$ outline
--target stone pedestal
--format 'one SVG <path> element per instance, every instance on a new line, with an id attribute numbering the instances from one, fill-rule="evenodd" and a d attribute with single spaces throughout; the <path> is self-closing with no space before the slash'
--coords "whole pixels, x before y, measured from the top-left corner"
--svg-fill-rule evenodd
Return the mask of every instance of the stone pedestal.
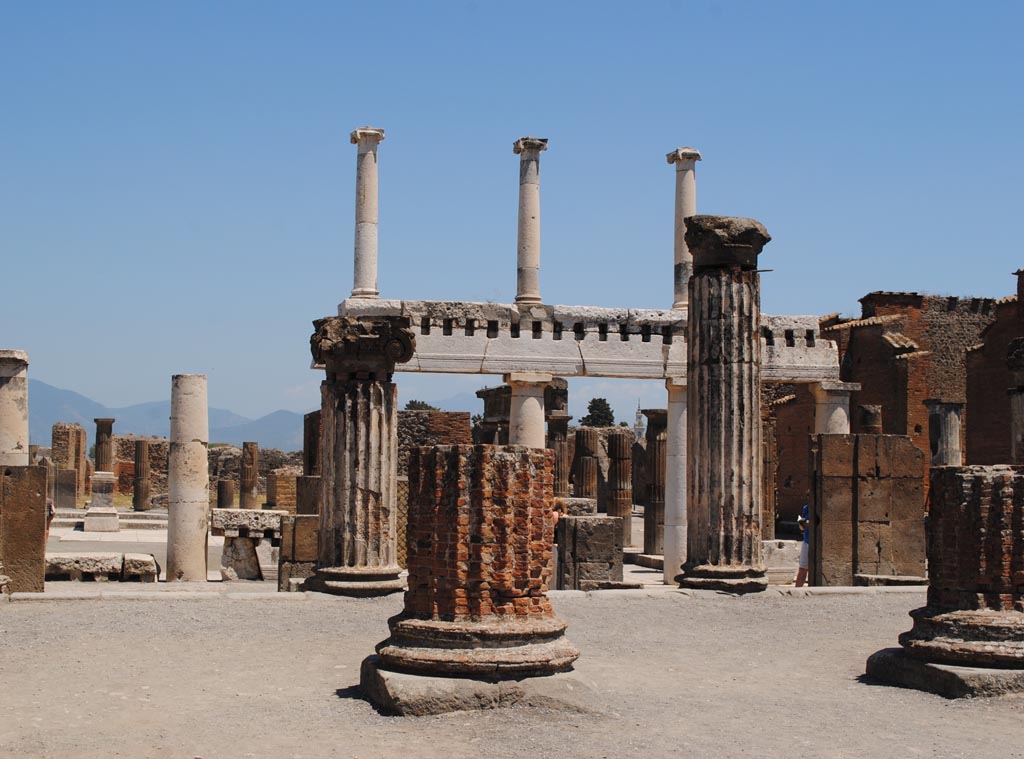
<path id="1" fill-rule="evenodd" d="M 674 242 L 674 296 L 673 309 L 684 309 L 688 307 L 688 285 L 693 269 L 693 256 L 689 251 L 685 236 L 686 228 L 685 219 L 696 214 L 696 196 L 695 163 L 701 160 L 701 152 L 691 147 L 683 147 L 672 151 L 666 155 L 667 162 L 676 166 Z"/>
<path id="2" fill-rule="evenodd" d="M 172 379 L 171 400 L 171 432 L 168 457 L 168 519 L 166 576 L 168 581 L 207 582 L 208 515 L 209 511 L 208 427 L 207 380 L 206 375 L 174 375 Z"/>
<path id="3" fill-rule="evenodd" d="M 145 440 L 136 440 L 134 450 L 133 493 L 133 511 L 148 511 L 151 505 L 150 503 L 151 483 L 150 479 L 151 473 L 149 454 L 149 443 Z"/>
<path id="4" fill-rule="evenodd" d="M 93 474 L 91 481 L 92 499 L 84 520 L 84 532 L 119 532 L 119 518 L 113 502 L 116 478 L 112 472 L 104 471 L 98 471 Z"/>
<path id="5" fill-rule="evenodd" d="M 756 257 L 770 238 L 762 225 L 754 220 L 696 215 L 687 219 L 686 241 L 694 257 L 695 270 L 691 280 L 688 330 L 689 414 L 688 437 L 688 556 L 683 568 L 682 586 L 742 592 L 763 590 L 767 584 L 763 562 L 760 524 L 762 486 L 759 277 Z"/>
<path id="6" fill-rule="evenodd" d="M 414 449 L 410 458 L 409 583 L 403 612 L 389 621 L 391 636 L 376 647 L 378 656 L 362 674 L 361 687 L 373 700 L 387 710 L 393 699 L 374 672 L 381 671 L 478 681 L 502 682 L 568 671 L 580 653 L 564 638 L 565 624 L 555 616 L 546 593 L 551 576 L 554 521 L 552 514 L 552 451 L 516 446 L 440 446 Z"/>
<path id="7" fill-rule="evenodd" d="M 322 383 L 321 444 L 320 552 L 318 570 L 307 586 L 314 590 L 344 595 L 364 596 L 385 594 L 403 589 L 397 557 L 397 387 L 390 381 L 395 364 L 409 360 L 414 353 L 414 337 L 405 320 L 389 317 L 359 320 L 338 317 L 318 320 L 311 344 L 314 360 L 326 367 L 326 380 Z"/>
<path id="8" fill-rule="evenodd" d="M 621 518 L 622 542 L 623 547 L 632 545 L 632 452 L 633 434 L 624 430 L 612 430 L 608 436 L 608 450 L 609 462 L 608 485 L 610 493 L 608 512 L 609 516 Z"/>
<path id="9" fill-rule="evenodd" d="M 115 419 L 111 418 L 97 418 L 93 420 L 96 425 L 96 434 L 94 454 L 96 472 L 113 472 L 113 436 L 112 429 Z"/>
<path id="10" fill-rule="evenodd" d="M 1024 691 L 1024 554 L 1024 468 L 1015 466 L 936 467 L 931 469 L 929 524 L 927 550 L 930 579 L 926 606 L 912 611 L 913 629 L 898 636 L 902 651 L 882 651 L 869 658 L 866 673 L 884 681 L 934 692 L 950 697 Z"/>
<path id="11" fill-rule="evenodd" d="M 258 509 L 259 446 L 257 442 L 243 442 L 239 481 L 239 509 Z"/>
<path id="12" fill-rule="evenodd" d="M 577 498 L 591 498 L 596 499 L 598 495 L 598 455 L 600 443 L 600 431 L 593 428 L 581 428 L 576 431 L 574 460 L 572 477 L 574 486 L 573 495 Z"/>
<path id="13" fill-rule="evenodd" d="M 28 384 L 27 369 L 29 362 L 27 353 L 22 350 L 0 350 L 0 466 L 29 466 Z"/>
<path id="14" fill-rule="evenodd" d="M 514 153 L 520 155 L 520 173 L 517 248 L 517 292 L 515 304 L 542 304 L 539 283 L 540 253 L 540 153 L 547 149 L 547 138 L 523 137 L 515 142 L 513 147 Z"/>
<path id="15" fill-rule="evenodd" d="M 851 392 L 861 389 L 859 384 L 834 381 L 827 381 L 810 385 L 811 391 L 815 400 L 815 434 L 850 434 L 850 418 L 849 405 Z"/>
<path id="16" fill-rule="evenodd" d="M 355 129 L 350 136 L 351 143 L 357 145 L 357 172 L 356 187 L 354 284 L 351 294 L 353 298 L 379 298 L 377 279 L 378 250 L 378 146 L 385 137 L 384 130 L 367 126 Z"/>
<path id="17" fill-rule="evenodd" d="M 667 450 L 666 443 L 667 411 L 663 409 L 644 409 L 643 414 L 647 417 L 646 446 L 646 466 L 649 485 L 644 514 L 644 555 L 662 555 L 664 551 L 665 494 Z"/>
<path id="18" fill-rule="evenodd" d="M 928 409 L 929 419 L 929 437 L 932 467 L 949 466 L 960 467 L 963 463 L 961 436 L 961 415 L 964 404 L 931 399 L 926 399 L 924 403 Z"/>

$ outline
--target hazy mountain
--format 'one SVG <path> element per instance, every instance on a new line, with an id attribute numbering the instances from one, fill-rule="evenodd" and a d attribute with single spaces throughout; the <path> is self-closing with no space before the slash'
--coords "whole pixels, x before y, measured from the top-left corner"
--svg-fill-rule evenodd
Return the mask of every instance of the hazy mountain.
<path id="1" fill-rule="evenodd" d="M 87 430 L 90 445 L 94 442 L 95 427 L 93 419 L 103 417 L 116 418 L 114 433 L 167 437 L 169 432 L 170 401 L 154 401 L 118 408 L 109 408 L 73 391 L 57 388 L 35 379 L 29 379 L 30 423 L 30 443 L 50 446 L 52 425 L 57 422 L 77 422 Z M 228 410 L 211 407 L 209 413 L 211 442 L 239 443 L 251 440 L 259 442 L 261 446 L 289 451 L 301 450 L 303 419 L 301 414 L 285 411 L 277 411 L 254 421 Z"/>

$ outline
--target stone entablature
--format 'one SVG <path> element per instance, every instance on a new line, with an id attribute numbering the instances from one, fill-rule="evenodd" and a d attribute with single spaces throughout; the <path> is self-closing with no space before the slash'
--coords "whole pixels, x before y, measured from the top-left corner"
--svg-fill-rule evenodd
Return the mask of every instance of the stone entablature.
<path id="1" fill-rule="evenodd" d="M 396 371 L 446 373 L 503 374 L 519 371 L 541 371 L 568 377 L 579 376 L 657 379 L 686 376 L 687 311 L 552 305 L 517 305 L 467 302 L 347 299 L 339 305 L 340 317 L 406 317 L 417 340 L 412 360 L 397 367 Z M 761 316 L 762 380 L 777 382 L 815 382 L 840 378 L 836 345 L 820 336 L 817 316 Z"/>

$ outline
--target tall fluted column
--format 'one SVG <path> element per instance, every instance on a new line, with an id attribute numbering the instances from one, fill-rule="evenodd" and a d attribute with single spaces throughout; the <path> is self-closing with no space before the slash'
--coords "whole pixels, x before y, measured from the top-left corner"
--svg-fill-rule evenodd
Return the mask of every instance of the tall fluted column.
<path id="1" fill-rule="evenodd" d="M 167 581 L 207 582 L 207 557 L 209 501 L 207 376 L 203 375 L 173 375 L 172 380 L 171 407 L 171 431 L 168 460 L 168 500 Z"/>
<path id="2" fill-rule="evenodd" d="M 0 350 L 0 466 L 29 466 L 28 386 L 27 369 L 29 362 L 27 353 L 20 350 Z"/>
<path id="3" fill-rule="evenodd" d="M 534 372 L 518 372 L 505 375 L 504 380 L 511 388 L 511 399 L 509 425 L 509 444 L 537 448 L 545 448 L 545 416 L 544 401 L 545 389 L 552 380 L 552 374 Z"/>
<path id="4" fill-rule="evenodd" d="M 961 439 L 961 415 L 964 404 L 931 399 L 924 400 L 929 413 L 929 434 L 931 458 L 930 465 L 934 467 L 941 466 L 962 466 L 963 462 Z"/>
<path id="5" fill-rule="evenodd" d="M 697 215 L 687 219 L 686 241 L 694 257 L 694 273 L 691 279 L 688 330 L 688 369 L 690 414 L 688 428 L 688 556 L 683 568 L 682 586 L 742 592 L 763 590 L 767 584 L 762 556 L 761 530 L 762 462 L 760 396 L 760 332 L 758 255 L 770 238 L 761 223 L 748 219 Z"/>
<path id="6" fill-rule="evenodd" d="M 539 282 L 540 250 L 540 153 L 547 149 L 548 139 L 524 137 L 516 141 L 513 147 L 514 153 L 520 155 L 520 179 L 517 244 L 517 288 L 516 303 L 531 304 L 542 304 Z"/>
<path id="7" fill-rule="evenodd" d="M 360 127 L 350 134 L 351 143 L 357 145 L 357 176 L 356 180 L 354 285 L 351 294 L 352 298 L 379 298 L 377 277 L 378 255 L 378 165 L 377 152 L 379 144 L 385 137 L 384 130 L 371 127 Z"/>
<path id="8" fill-rule="evenodd" d="M 608 453 L 609 461 L 608 486 L 610 493 L 608 515 L 622 519 L 622 546 L 627 547 L 632 545 L 632 451 L 633 435 L 626 430 L 614 429 L 608 435 Z"/>
<path id="9" fill-rule="evenodd" d="M 133 511 L 146 511 L 150 509 L 150 495 L 151 487 L 150 474 L 149 443 L 145 440 L 136 440 L 134 448 L 133 500 Z"/>
<path id="10" fill-rule="evenodd" d="M 687 506 L 689 494 L 687 486 L 688 414 L 688 394 L 686 378 L 671 378 L 666 380 L 668 395 L 667 403 L 664 524 L 663 537 L 663 583 L 675 584 L 682 564 L 688 559 L 688 521 Z"/>
<path id="11" fill-rule="evenodd" d="M 257 442 L 243 442 L 239 479 L 239 508 L 248 510 L 260 508 L 258 502 L 258 485 L 259 447 Z"/>
<path id="12" fill-rule="evenodd" d="M 95 466 L 95 472 L 113 472 L 113 436 L 112 429 L 115 419 L 111 418 L 98 418 L 94 419 L 96 426 L 96 432 L 94 456 Z"/>
<path id="13" fill-rule="evenodd" d="M 685 219 L 696 214 L 696 194 L 695 163 L 702 159 L 699 151 L 690 147 L 682 147 L 667 154 L 667 163 L 676 165 L 674 240 L 674 296 L 673 309 L 682 309 L 688 306 L 688 285 L 693 269 L 693 256 L 689 251 L 685 237 Z"/>
<path id="14" fill-rule="evenodd" d="M 850 434 L 850 393 L 861 388 L 859 384 L 835 381 L 824 381 L 810 385 L 812 394 L 815 400 L 815 434 Z"/>
<path id="15" fill-rule="evenodd" d="M 343 595 L 366 596 L 387 594 L 403 589 L 397 555 L 397 387 L 390 381 L 395 364 L 411 359 L 415 342 L 407 320 L 394 317 L 359 319 L 335 317 L 314 321 L 316 331 L 310 342 L 315 361 L 326 366 L 326 380 L 322 383 L 320 537 L 318 572 L 310 582 L 312 589 Z"/>
<path id="16" fill-rule="evenodd" d="M 644 553 L 650 555 L 663 555 L 664 549 L 667 451 L 666 447 L 667 411 L 663 409 L 644 409 L 643 414 L 647 417 L 646 446 L 646 465 L 649 489 L 644 512 Z M 682 562 L 681 557 L 672 570 L 673 577 L 666 581 L 673 581 L 677 568 Z"/>

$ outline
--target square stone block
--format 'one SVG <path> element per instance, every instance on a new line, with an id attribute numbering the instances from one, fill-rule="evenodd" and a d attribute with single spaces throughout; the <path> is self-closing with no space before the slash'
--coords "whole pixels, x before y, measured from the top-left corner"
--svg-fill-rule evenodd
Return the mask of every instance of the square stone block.
<path id="1" fill-rule="evenodd" d="M 862 476 L 857 480 L 857 517 L 858 521 L 879 522 L 888 522 L 891 518 L 891 509 L 893 498 L 894 487 L 892 479 L 867 478 Z"/>
<path id="2" fill-rule="evenodd" d="M 308 562 L 316 562 L 318 555 L 318 539 L 319 517 L 315 515 L 290 515 L 282 518 L 282 532 L 281 561 Z"/>
<path id="3" fill-rule="evenodd" d="M 84 532 L 119 532 L 119 517 L 116 509 L 112 506 L 91 506 L 86 513 L 84 521 Z M 95 503 L 96 498 L 96 494 L 94 490 L 93 499 Z"/>
<path id="4" fill-rule="evenodd" d="M 854 473 L 853 465 L 856 436 L 849 435 L 828 434 L 830 435 L 820 435 L 818 439 L 818 453 L 819 471 L 823 476 L 844 477 L 851 477 Z"/>
<path id="5" fill-rule="evenodd" d="M 42 592 L 44 588 L 45 562 L 46 492 L 47 483 L 46 468 L 41 466 L 0 466 L 0 560 L 4 565 L 4 572 L 10 579 L 9 592 Z"/>
<path id="6" fill-rule="evenodd" d="M 54 492 L 54 504 L 56 509 L 73 509 L 77 507 L 77 489 L 78 477 L 77 472 L 73 469 L 57 469 L 54 475 L 55 479 Z"/>

